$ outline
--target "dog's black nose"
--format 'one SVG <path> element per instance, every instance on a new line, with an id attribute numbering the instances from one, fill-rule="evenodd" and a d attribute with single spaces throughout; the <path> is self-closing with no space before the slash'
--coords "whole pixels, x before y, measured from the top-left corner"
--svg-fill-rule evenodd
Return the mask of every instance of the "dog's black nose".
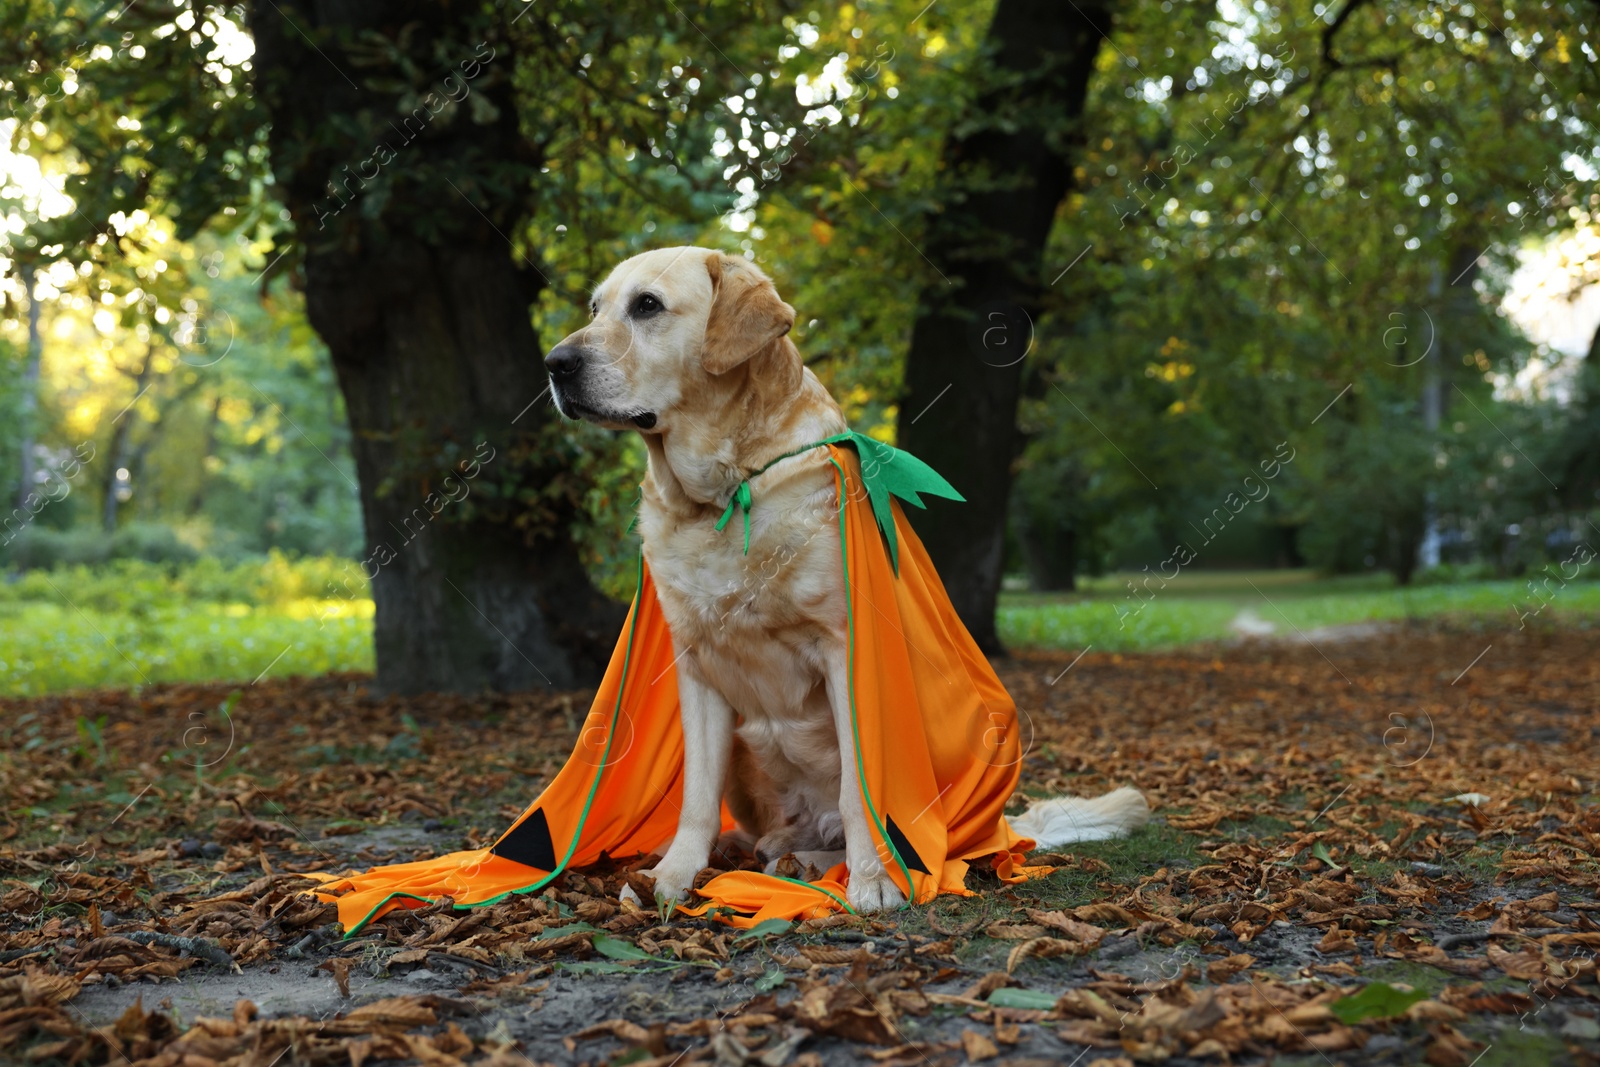
<path id="1" fill-rule="evenodd" d="M 559 345 L 548 354 L 544 361 L 547 368 L 552 377 L 559 379 L 572 377 L 581 369 L 583 358 L 583 351 L 575 345 Z"/>

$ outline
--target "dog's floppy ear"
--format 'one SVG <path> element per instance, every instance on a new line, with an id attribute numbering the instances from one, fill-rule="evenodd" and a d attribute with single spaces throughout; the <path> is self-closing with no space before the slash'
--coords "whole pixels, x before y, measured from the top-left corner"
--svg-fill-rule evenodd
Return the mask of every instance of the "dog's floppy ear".
<path id="1" fill-rule="evenodd" d="M 717 253 L 706 259 L 713 290 L 713 301 L 705 333 L 702 360 L 703 370 L 714 375 L 722 374 L 745 362 L 788 333 L 794 322 L 794 309 L 779 298 L 773 284 L 757 269 L 742 258 Z"/>

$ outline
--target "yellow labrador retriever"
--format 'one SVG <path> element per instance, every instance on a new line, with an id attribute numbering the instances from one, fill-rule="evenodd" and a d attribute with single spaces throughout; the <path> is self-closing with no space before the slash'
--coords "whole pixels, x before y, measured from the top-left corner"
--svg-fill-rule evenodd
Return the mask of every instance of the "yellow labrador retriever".
<path id="1" fill-rule="evenodd" d="M 754 478 L 749 553 L 742 536 L 715 528 L 741 481 L 778 456 L 846 430 L 842 411 L 787 338 L 795 313 L 753 263 L 712 250 L 682 246 L 643 253 L 619 265 L 593 294 L 591 323 L 565 338 L 546 358 L 555 403 L 564 416 L 641 434 L 649 452 L 639 517 L 643 548 L 675 646 L 685 748 L 684 795 L 677 834 L 651 873 L 660 899 L 681 900 L 707 862 L 719 831 L 723 797 L 768 866 L 790 852 L 844 850 L 850 905 L 866 913 L 904 902 L 877 853 L 857 782 L 849 711 L 845 591 L 840 567 L 835 480 L 825 449 L 802 452 Z M 1120 835 L 1148 820 L 1148 808 L 1139 792 L 1124 788 L 1094 800 L 1059 798 L 1036 804 L 1011 823 L 1045 847 Z M 775 559 L 787 561 L 776 574 L 757 572 Z"/>

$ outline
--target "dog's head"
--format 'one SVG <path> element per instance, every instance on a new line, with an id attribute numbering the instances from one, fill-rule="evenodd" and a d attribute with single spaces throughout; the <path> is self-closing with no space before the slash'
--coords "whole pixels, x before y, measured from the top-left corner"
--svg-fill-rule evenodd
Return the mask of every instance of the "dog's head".
<path id="1" fill-rule="evenodd" d="M 595 291 L 591 304 L 592 323 L 564 338 L 545 358 L 556 405 L 565 417 L 587 420 L 608 428 L 666 432 L 680 420 L 704 418 L 708 410 L 753 385 L 791 393 L 800 385 L 801 367 L 798 354 L 786 336 L 794 321 L 794 310 L 780 299 L 771 281 L 746 259 L 703 248 L 681 247 L 646 252 L 622 262 Z"/>

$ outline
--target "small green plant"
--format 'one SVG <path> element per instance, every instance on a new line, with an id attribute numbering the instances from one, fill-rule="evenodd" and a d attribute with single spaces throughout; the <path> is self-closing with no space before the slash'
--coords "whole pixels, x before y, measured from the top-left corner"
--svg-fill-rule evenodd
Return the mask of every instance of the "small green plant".
<path id="1" fill-rule="evenodd" d="M 104 735 L 104 729 L 108 721 L 107 716 L 102 715 L 92 720 L 82 716 L 78 717 L 76 727 L 79 743 L 75 749 L 75 755 L 91 762 L 94 767 L 99 768 L 106 766 L 108 762 L 108 755 Z"/>

